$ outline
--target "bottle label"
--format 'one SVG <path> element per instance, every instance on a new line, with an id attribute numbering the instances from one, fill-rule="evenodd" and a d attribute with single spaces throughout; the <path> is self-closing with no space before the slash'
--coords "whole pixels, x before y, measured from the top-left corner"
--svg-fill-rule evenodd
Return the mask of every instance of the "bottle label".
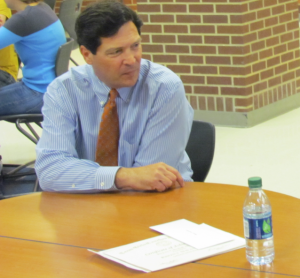
<path id="1" fill-rule="evenodd" d="M 249 239 L 265 239 L 271 237 L 272 237 L 273 233 L 272 228 L 272 216 L 270 216 L 265 218 L 259 219 L 254 219 L 244 218 L 244 233 L 246 238 Z"/>

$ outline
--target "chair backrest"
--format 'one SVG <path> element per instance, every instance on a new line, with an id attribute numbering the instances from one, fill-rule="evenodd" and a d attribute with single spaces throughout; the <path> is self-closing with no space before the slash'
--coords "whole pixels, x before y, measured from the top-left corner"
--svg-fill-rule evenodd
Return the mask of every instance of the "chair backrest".
<path id="1" fill-rule="evenodd" d="M 201 182 L 205 181 L 205 179 L 210 169 L 213 160 L 215 145 L 215 128 L 213 124 L 207 122 L 197 121 L 193 121 L 192 127 L 188 143 L 186 149 L 186 151 L 191 161 L 192 169 L 194 173 L 192 177 L 194 181 Z"/>
<path id="2" fill-rule="evenodd" d="M 76 20 L 80 13 L 81 13 L 81 9 L 83 0 L 65 0 L 61 2 L 61 4 L 58 16 L 65 30 L 71 38 L 73 38 L 75 42 L 73 46 L 73 49 L 77 48 L 77 36 L 75 30 L 75 26 Z"/>
<path id="3" fill-rule="evenodd" d="M 55 10 L 54 9 L 56 3 L 56 0 L 45 0 L 43 1 L 51 7 L 51 9 Z"/>
<path id="4" fill-rule="evenodd" d="M 67 38 L 67 42 L 65 44 L 61 45 L 58 51 L 56 56 L 55 69 L 56 76 L 59 76 L 64 73 L 68 71 L 69 65 L 69 61 L 73 47 L 74 40 L 71 38 Z"/>

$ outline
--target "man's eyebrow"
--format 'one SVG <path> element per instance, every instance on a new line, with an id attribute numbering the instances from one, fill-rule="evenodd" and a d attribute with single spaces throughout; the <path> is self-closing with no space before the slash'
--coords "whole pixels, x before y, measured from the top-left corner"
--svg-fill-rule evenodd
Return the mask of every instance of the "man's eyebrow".
<path id="1" fill-rule="evenodd" d="M 111 52 L 115 52 L 113 51 L 124 48 L 121 46 L 119 47 L 114 47 L 106 50 L 105 53 L 108 54 Z M 137 43 L 140 43 L 142 40 L 142 38 L 140 37 L 133 43 L 131 44 L 133 45 Z"/>

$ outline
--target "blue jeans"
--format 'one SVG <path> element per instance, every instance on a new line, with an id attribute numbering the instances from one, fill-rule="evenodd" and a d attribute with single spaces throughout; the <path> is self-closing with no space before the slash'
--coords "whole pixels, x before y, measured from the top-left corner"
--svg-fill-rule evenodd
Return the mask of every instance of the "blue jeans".
<path id="1" fill-rule="evenodd" d="M 12 75 L 5 71 L 1 70 L 0 71 L 0 88 L 4 86 L 6 86 L 12 84 L 16 82 Z"/>
<path id="2" fill-rule="evenodd" d="M 0 116 L 22 114 L 37 114 L 41 113 L 41 109 L 43 105 L 43 98 L 44 94 L 36 91 L 29 88 L 21 81 L 10 85 L 5 86 L 0 88 Z"/>

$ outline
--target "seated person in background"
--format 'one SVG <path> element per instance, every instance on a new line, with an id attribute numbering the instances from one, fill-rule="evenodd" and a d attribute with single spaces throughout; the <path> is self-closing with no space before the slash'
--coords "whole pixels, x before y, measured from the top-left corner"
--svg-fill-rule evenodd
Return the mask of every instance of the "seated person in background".
<path id="1" fill-rule="evenodd" d="M 0 88 L 0 116 L 7 115 L 33 113 L 41 113 L 41 108 L 43 104 L 43 96 L 49 83 L 55 79 L 55 62 L 57 52 L 60 46 L 66 42 L 65 33 L 61 23 L 52 9 L 47 4 L 33 0 L 5 0 L 8 7 L 18 12 L 11 17 L 0 29 L 0 50 L 13 44 L 21 60 L 24 65 L 22 69 L 23 76 L 22 81 L 6 86 Z"/>
<path id="2" fill-rule="evenodd" d="M 193 111 L 186 98 L 183 84 L 179 77 L 169 69 L 141 58 L 142 54 L 140 31 L 142 22 L 134 11 L 120 2 L 112 1 L 103 1 L 90 6 L 77 18 L 76 31 L 80 50 L 87 64 L 73 68 L 65 74 L 55 79 L 49 86 L 45 95 L 42 112 L 44 116 L 42 136 L 37 146 L 36 172 L 42 189 L 48 191 L 87 193 L 123 189 L 164 191 L 174 185 L 183 187 L 183 181 L 191 181 L 192 172 L 189 159 L 185 151 L 193 119 Z M 103 140 L 106 135 L 108 140 Z"/>
<path id="3" fill-rule="evenodd" d="M 18 58 L 13 45 L 10 45 L 0 50 L 0 88 L 2 87 L 16 82 L 19 65 L 18 64 Z M 11 10 L 7 7 L 5 2 L 3 1 L 5 0 L 0 0 L 0 29 L 4 24 L 11 16 Z"/>

